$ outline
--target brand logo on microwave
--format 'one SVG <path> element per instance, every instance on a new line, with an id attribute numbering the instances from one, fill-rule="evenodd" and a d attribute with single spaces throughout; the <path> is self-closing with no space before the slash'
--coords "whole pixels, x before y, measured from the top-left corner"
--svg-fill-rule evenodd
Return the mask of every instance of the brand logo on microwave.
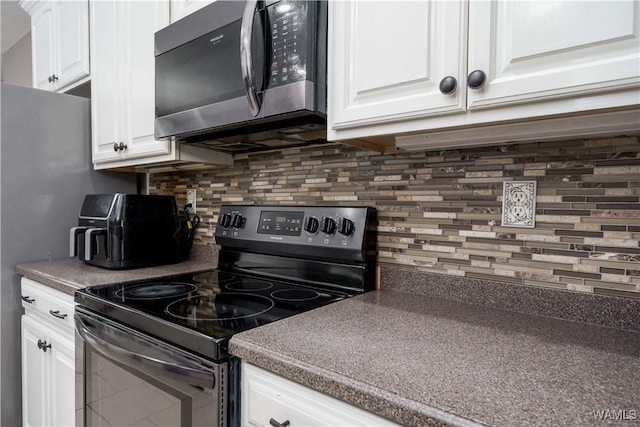
<path id="1" fill-rule="evenodd" d="M 283 237 L 273 236 L 269 236 L 270 239 L 275 240 L 281 241 L 284 240 Z"/>
<path id="2" fill-rule="evenodd" d="M 217 36 L 210 39 L 210 43 L 214 44 L 214 45 L 219 43 L 224 37 L 224 34 L 221 34 Z"/>

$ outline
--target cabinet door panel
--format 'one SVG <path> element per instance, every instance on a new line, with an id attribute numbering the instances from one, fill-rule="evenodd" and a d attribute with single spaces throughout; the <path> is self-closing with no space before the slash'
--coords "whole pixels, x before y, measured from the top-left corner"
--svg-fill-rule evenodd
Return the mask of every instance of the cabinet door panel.
<path id="1" fill-rule="evenodd" d="M 458 90 L 450 95 L 443 95 L 439 89 L 440 81 L 447 76 L 452 76 L 459 80 L 464 75 L 466 38 L 465 33 L 466 12 L 463 3 L 458 1 L 386 2 L 351 1 L 351 2 L 330 2 L 330 13 L 329 62 L 330 114 L 331 128 L 335 130 L 440 113 L 450 111 L 462 110 L 465 100 L 465 92 Z"/>
<path id="2" fill-rule="evenodd" d="M 46 397 L 47 383 L 46 376 L 45 353 L 38 346 L 38 340 L 46 340 L 45 332 L 39 323 L 27 316 L 22 316 L 21 321 L 22 387 L 22 402 L 23 426 L 42 426 L 47 425 L 47 410 Z"/>
<path id="3" fill-rule="evenodd" d="M 57 426 L 73 426 L 75 423 L 75 359 L 73 342 L 56 334 L 51 334 L 52 344 L 50 359 L 51 397 L 50 395 L 52 405 L 51 416 L 52 425 Z"/>
<path id="4" fill-rule="evenodd" d="M 155 1 L 153 2 L 128 2 L 123 4 L 123 16 L 121 22 L 125 23 L 126 27 L 121 27 L 121 34 L 126 37 L 121 42 L 124 74 L 122 85 L 125 89 L 122 108 L 123 138 L 129 142 L 125 157 L 130 158 L 169 153 L 171 145 L 169 141 L 156 141 L 154 137 L 155 97 L 155 77 L 154 33 L 161 28 L 169 23 L 169 3 L 165 1 Z"/>
<path id="5" fill-rule="evenodd" d="M 548 2 L 532 1 L 512 2 L 471 2 L 469 12 L 469 71 L 480 69 L 487 73 L 487 81 L 482 89 L 468 91 L 468 105 L 470 109 L 502 104 L 527 102 L 602 92 L 613 87 L 617 89 L 638 85 L 640 65 L 640 39 L 639 35 L 640 3 L 636 1 L 595 1 L 585 2 L 563 1 Z"/>
<path id="6" fill-rule="evenodd" d="M 188 15 L 215 1 L 216 0 L 171 0 L 171 23 L 175 22 L 183 17 Z"/>
<path id="7" fill-rule="evenodd" d="M 57 87 L 63 87 L 80 79 L 85 76 L 89 75 L 89 64 L 88 1 L 58 1 L 56 5 L 56 15 L 58 42 L 58 63 L 56 69 L 56 73 L 59 78 L 57 82 Z"/>
<path id="8" fill-rule="evenodd" d="M 91 102 L 93 151 L 93 162 L 97 163 L 122 158 L 122 152 L 116 152 L 113 148 L 114 143 L 120 142 L 120 120 L 119 113 L 122 108 L 118 105 L 121 90 L 119 73 L 123 73 L 117 62 L 119 54 L 117 43 L 118 26 L 117 13 L 117 3 L 108 1 L 91 2 L 92 48 L 92 98 Z"/>
<path id="9" fill-rule="evenodd" d="M 31 18 L 32 53 L 33 73 L 33 86 L 40 89 L 47 90 L 53 90 L 55 86 L 49 79 L 54 73 L 55 32 L 54 31 L 54 12 L 52 4 L 45 3 L 35 12 Z"/>

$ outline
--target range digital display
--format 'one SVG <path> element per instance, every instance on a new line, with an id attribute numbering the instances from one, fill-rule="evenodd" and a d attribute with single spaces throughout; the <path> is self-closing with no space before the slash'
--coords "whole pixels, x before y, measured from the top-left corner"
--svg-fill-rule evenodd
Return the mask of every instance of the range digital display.
<path id="1" fill-rule="evenodd" d="M 261 211 L 257 233 L 260 234 L 278 235 L 293 236 L 300 236 L 303 228 L 304 212 L 292 212 L 270 211 Z"/>

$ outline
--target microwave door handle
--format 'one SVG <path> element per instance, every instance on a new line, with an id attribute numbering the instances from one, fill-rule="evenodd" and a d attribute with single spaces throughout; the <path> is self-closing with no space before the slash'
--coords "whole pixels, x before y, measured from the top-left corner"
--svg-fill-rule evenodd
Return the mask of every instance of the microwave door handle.
<path id="1" fill-rule="evenodd" d="M 105 228 L 91 228 L 85 231 L 85 260 L 90 262 L 93 258 L 93 254 L 97 252 L 97 245 L 96 240 L 97 240 L 94 236 L 102 235 L 106 235 L 107 229 Z"/>
<path id="2" fill-rule="evenodd" d="M 70 257 L 74 257 L 78 255 L 78 250 L 77 239 L 78 235 L 83 233 L 90 227 L 84 226 L 78 226 L 70 228 Z"/>
<path id="3" fill-rule="evenodd" d="M 179 365 L 168 361 L 146 356 L 121 347 L 102 338 L 99 331 L 95 331 L 82 320 L 82 316 L 77 312 L 74 317 L 77 332 L 87 346 L 103 356 L 116 361 L 134 369 L 140 369 L 136 367 L 143 367 L 144 372 L 178 381 L 182 383 L 209 389 L 213 389 L 215 385 L 215 378 L 214 373 L 208 370 Z"/>
<path id="4" fill-rule="evenodd" d="M 245 6 L 241 23 L 240 42 L 241 67 L 242 75 L 249 104 L 250 111 L 253 116 L 257 116 L 261 108 L 261 102 L 257 92 L 253 69 L 253 60 L 251 52 L 251 44 L 253 32 L 253 22 L 255 13 L 258 6 L 258 0 L 248 0 Z"/>

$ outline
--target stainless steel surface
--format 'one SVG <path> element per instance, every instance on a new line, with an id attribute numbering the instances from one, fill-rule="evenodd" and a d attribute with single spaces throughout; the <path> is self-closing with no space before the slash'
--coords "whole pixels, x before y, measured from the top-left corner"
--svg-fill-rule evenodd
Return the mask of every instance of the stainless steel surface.
<path id="1" fill-rule="evenodd" d="M 143 339 L 133 334 L 128 334 L 121 330 L 110 326 L 106 323 L 93 320 L 93 326 L 88 325 L 91 319 L 84 314 L 78 312 L 75 316 L 76 331 L 91 349 L 110 359 L 121 363 L 133 369 L 139 369 L 149 374 L 165 377 L 191 385 L 210 389 L 215 386 L 215 378 L 213 370 L 194 363 L 191 359 L 180 355 L 175 349 L 170 349 L 160 341 L 147 338 Z M 136 352 L 127 347 L 137 348 Z"/>
<path id="2" fill-rule="evenodd" d="M 20 370 L 14 368 L 20 365 L 20 354 L 14 350 L 20 347 L 20 280 L 14 269 L 15 265 L 35 261 L 67 258 L 69 251 L 69 229 L 77 224 L 78 212 L 85 194 L 108 192 L 136 192 L 136 175 L 117 172 L 94 172 L 91 160 L 90 127 L 90 104 L 89 99 L 0 83 L 1 115 L 0 144 L 1 148 L 0 185 L 1 246 L 0 343 L 2 405 L 0 425 L 21 425 L 21 413 Z"/>
<path id="3" fill-rule="evenodd" d="M 93 313 L 79 308 L 75 314 L 76 330 L 76 426 L 149 425 L 170 425 L 222 427 L 227 425 L 227 415 L 228 363 L 213 363 Z"/>
<path id="4" fill-rule="evenodd" d="M 242 21 L 240 38 L 241 66 L 242 75 L 251 114 L 255 117 L 260 111 L 260 100 L 258 95 L 254 76 L 253 61 L 251 50 L 251 42 L 253 35 L 253 20 L 258 4 L 258 0 L 248 0 L 245 5 Z"/>
<path id="5" fill-rule="evenodd" d="M 208 5 L 198 11 L 183 18 L 155 33 L 155 56 L 169 51 L 190 41 L 207 34 L 215 28 L 220 28 L 240 19 L 243 15 L 244 11 L 244 2 L 236 0 L 219 0 L 212 4 Z"/>
<path id="6" fill-rule="evenodd" d="M 309 2 L 308 8 L 314 12 L 302 29 L 309 41 L 305 48 L 308 58 L 307 80 L 298 81 L 266 83 L 262 89 L 259 79 L 265 70 L 258 70 L 253 67 L 261 67 L 259 58 L 252 57 L 252 37 L 256 9 L 261 7 L 260 1 L 217 1 L 161 30 L 155 36 L 157 57 L 176 49 L 195 43 L 196 39 L 231 24 L 238 25 L 239 29 L 239 58 L 228 58 L 237 67 L 242 78 L 237 91 L 225 99 L 211 101 L 202 105 L 195 99 L 182 100 L 184 107 L 169 109 L 155 118 L 155 138 L 172 138 L 181 143 L 191 144 L 233 153 L 283 148 L 326 142 L 326 2 Z M 167 83 L 162 79 L 156 82 L 167 86 L 156 86 L 158 94 L 170 93 L 171 88 L 179 86 L 182 82 Z M 265 56 L 268 62 L 275 45 L 269 46 L 271 39 L 266 37 Z M 156 60 L 156 67 L 164 66 L 163 61 Z M 278 2 L 268 1 L 266 7 L 272 6 Z M 189 57 L 188 49 L 184 48 L 184 56 Z M 270 16 L 266 9 L 265 15 Z"/>

